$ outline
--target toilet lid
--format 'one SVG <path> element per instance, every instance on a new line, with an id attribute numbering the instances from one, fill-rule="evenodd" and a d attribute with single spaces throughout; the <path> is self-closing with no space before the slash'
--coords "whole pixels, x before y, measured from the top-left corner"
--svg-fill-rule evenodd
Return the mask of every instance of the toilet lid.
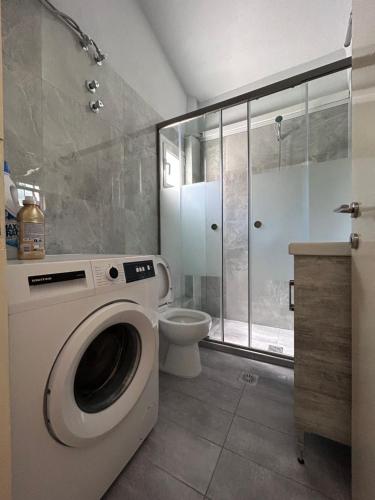
<path id="1" fill-rule="evenodd" d="M 168 264 L 161 256 L 157 256 L 156 259 L 157 270 L 158 288 L 158 293 L 159 307 L 170 303 L 173 301 L 171 276 Z"/>

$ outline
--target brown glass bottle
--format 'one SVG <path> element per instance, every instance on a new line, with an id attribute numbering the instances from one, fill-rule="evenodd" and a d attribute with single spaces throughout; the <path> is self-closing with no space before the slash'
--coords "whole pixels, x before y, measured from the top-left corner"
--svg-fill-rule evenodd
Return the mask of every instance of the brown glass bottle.
<path id="1" fill-rule="evenodd" d="M 18 259 L 26 260 L 29 259 L 43 259 L 45 256 L 45 225 L 44 214 L 36 202 L 33 197 L 27 196 L 23 202 L 23 207 L 18 211 L 17 217 L 19 228 L 18 255 Z"/>

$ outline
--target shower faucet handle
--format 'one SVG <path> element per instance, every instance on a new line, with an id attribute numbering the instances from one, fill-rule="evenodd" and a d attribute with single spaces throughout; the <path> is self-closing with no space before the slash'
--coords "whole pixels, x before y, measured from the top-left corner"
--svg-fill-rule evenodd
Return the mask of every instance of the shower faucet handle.
<path id="1" fill-rule="evenodd" d="M 94 58 L 95 61 L 98 66 L 102 66 L 103 63 L 107 58 L 106 54 L 100 53 L 102 52 L 97 52 L 97 53 Z"/>
<path id="2" fill-rule="evenodd" d="M 99 99 L 95 101 L 90 101 L 89 105 L 91 110 L 96 113 L 97 113 L 104 107 L 104 103 L 100 100 Z"/>
<path id="3" fill-rule="evenodd" d="M 96 91 L 99 87 L 100 86 L 98 81 L 94 79 L 95 80 L 86 80 L 86 87 L 89 92 L 93 93 L 97 92 Z"/>

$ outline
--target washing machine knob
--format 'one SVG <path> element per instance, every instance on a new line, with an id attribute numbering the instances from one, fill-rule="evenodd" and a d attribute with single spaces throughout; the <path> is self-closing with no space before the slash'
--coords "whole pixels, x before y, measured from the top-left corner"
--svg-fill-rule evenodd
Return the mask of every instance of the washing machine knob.
<path id="1" fill-rule="evenodd" d="M 113 266 L 112 266 L 106 271 L 106 275 L 109 280 L 115 280 L 118 278 L 119 274 L 119 272 L 117 268 Z"/>

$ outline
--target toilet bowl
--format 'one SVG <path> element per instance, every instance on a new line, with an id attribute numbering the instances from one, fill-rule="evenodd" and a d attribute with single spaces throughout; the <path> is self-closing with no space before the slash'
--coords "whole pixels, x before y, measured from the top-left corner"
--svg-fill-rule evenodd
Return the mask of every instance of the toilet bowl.
<path id="1" fill-rule="evenodd" d="M 198 342 L 207 336 L 211 327 L 212 321 L 211 316 L 204 312 L 190 309 L 171 307 L 170 305 L 173 299 L 169 266 L 163 258 L 157 256 L 157 264 L 159 288 L 159 321 L 160 343 L 160 370 L 177 376 L 189 378 L 198 376 L 201 372 L 201 363 Z"/>

